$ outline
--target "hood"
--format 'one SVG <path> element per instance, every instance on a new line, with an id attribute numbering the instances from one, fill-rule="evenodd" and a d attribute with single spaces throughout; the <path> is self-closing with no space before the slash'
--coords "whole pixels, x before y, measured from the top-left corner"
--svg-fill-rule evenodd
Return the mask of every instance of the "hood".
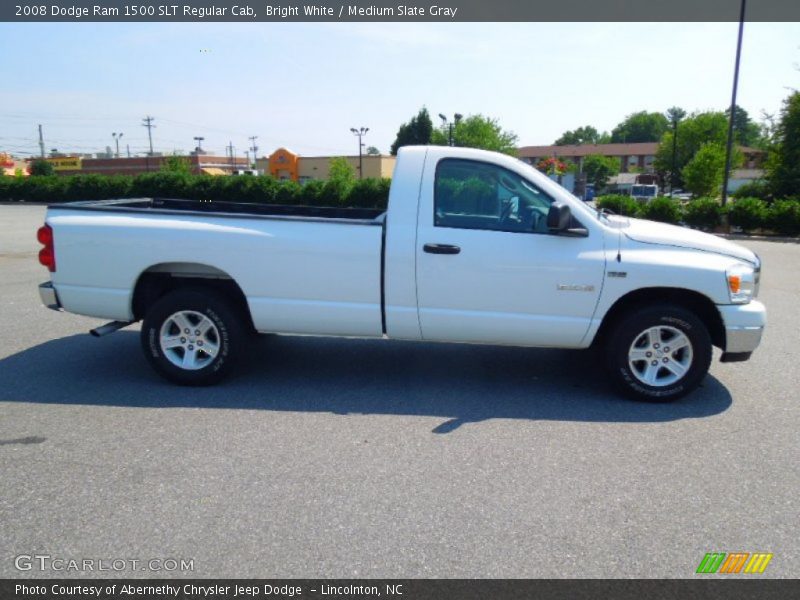
<path id="1" fill-rule="evenodd" d="M 732 257 L 756 265 L 759 261 L 754 252 L 742 246 L 720 237 L 688 228 L 651 221 L 631 218 L 612 217 L 612 226 L 619 229 L 629 238 L 638 242 L 672 246 L 710 252 Z"/>

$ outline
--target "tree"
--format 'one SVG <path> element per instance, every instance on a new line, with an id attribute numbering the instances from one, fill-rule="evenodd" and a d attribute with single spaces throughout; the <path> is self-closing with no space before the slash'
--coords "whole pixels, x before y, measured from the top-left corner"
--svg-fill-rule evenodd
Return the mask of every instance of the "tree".
<path id="1" fill-rule="evenodd" d="M 583 171 L 586 175 L 587 181 L 595 186 L 595 190 L 598 191 L 604 188 L 609 178 L 619 173 L 620 167 L 620 163 L 617 158 L 598 155 L 589 155 L 584 158 L 583 163 Z"/>
<path id="2" fill-rule="evenodd" d="M 655 142 L 660 141 L 668 126 L 667 118 L 662 113 L 649 113 L 645 111 L 629 114 L 625 120 L 616 126 L 611 133 L 611 143 L 620 143 Z"/>
<path id="3" fill-rule="evenodd" d="M 682 175 L 683 169 L 705 143 L 714 143 L 725 146 L 727 138 L 727 120 L 723 112 L 712 112 L 695 113 L 681 121 L 677 127 L 677 142 L 675 146 L 675 174 L 679 176 L 674 183 L 675 187 L 682 185 Z M 663 136 L 658 148 L 655 161 L 655 170 L 662 175 L 672 171 L 673 139 L 673 131 L 667 131 Z"/>
<path id="4" fill-rule="evenodd" d="M 377 156 L 381 154 L 380 150 L 377 147 L 373 146 L 368 146 L 366 149 L 366 154 L 369 155 L 373 156 Z"/>
<path id="5" fill-rule="evenodd" d="M 775 132 L 775 144 L 767 164 L 767 179 L 776 198 L 783 198 L 800 195 L 800 92 L 795 91 L 785 100 Z"/>
<path id="6" fill-rule="evenodd" d="M 716 197 L 720 192 L 723 181 L 726 155 L 726 146 L 718 143 L 706 143 L 697 151 L 693 157 L 682 170 L 682 175 L 685 187 L 696 196 L 705 197 Z"/>
<path id="7" fill-rule="evenodd" d="M 392 145 L 390 151 L 392 155 L 396 155 L 399 148 L 408 145 L 423 145 L 430 144 L 433 131 L 433 124 L 429 114 L 427 108 L 423 107 L 408 123 L 403 123 L 400 127 L 397 134 L 396 139 Z"/>
<path id="8" fill-rule="evenodd" d="M 34 176 L 44 176 L 53 175 L 55 171 L 53 164 L 45 160 L 40 159 L 32 162 L 30 169 L 30 174 Z"/>
<path id="9" fill-rule="evenodd" d="M 757 145 L 759 140 L 761 131 L 759 125 L 751 120 L 746 110 L 735 104 L 734 117 L 734 139 L 737 144 L 745 146 L 753 146 Z M 730 107 L 725 112 L 726 118 L 730 118 Z"/>
<path id="10" fill-rule="evenodd" d="M 454 146 L 477 148 L 495 151 L 515 156 L 517 152 L 518 137 L 515 133 L 502 129 L 497 120 L 478 114 L 469 116 L 454 123 L 453 130 Z M 449 125 L 445 128 L 434 130 L 430 142 L 435 145 L 449 145 Z"/>
<path id="11" fill-rule="evenodd" d="M 601 140 L 608 137 L 608 133 L 599 133 L 593 126 L 588 125 L 572 130 L 567 131 L 558 138 L 553 145 L 571 145 L 594 144 L 605 143 Z"/>
<path id="12" fill-rule="evenodd" d="M 356 179 L 356 172 L 354 167 L 350 164 L 346 158 L 342 157 L 335 157 L 330 160 L 329 167 L 329 175 L 328 180 L 336 182 L 345 185 L 351 185 L 355 183 Z"/>
<path id="13" fill-rule="evenodd" d="M 762 110 L 761 113 L 761 121 L 758 125 L 759 129 L 759 136 L 754 146 L 764 151 L 770 151 L 775 143 L 777 131 L 777 125 L 775 121 L 775 115 Z"/>
<path id="14" fill-rule="evenodd" d="M 162 172 L 166 172 L 184 175 L 190 175 L 192 172 L 192 167 L 190 161 L 185 157 L 174 155 L 165 157 L 162 163 L 161 170 Z"/>

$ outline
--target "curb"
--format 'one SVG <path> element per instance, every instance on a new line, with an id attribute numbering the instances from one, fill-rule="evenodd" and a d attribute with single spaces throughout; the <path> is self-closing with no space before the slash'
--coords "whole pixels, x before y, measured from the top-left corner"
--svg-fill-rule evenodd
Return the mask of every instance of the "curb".
<path id="1" fill-rule="evenodd" d="M 800 244 L 800 238 L 797 237 L 781 236 L 751 235 L 741 234 L 713 234 L 724 239 L 742 241 L 757 241 L 766 242 L 791 243 Z"/>

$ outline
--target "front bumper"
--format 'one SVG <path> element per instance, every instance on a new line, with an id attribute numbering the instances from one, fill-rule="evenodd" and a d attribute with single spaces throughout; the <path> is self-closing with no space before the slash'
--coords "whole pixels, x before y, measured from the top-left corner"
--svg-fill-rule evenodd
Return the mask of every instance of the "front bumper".
<path id="1" fill-rule="evenodd" d="M 48 308 L 55 310 L 61 310 L 62 308 L 56 291 L 51 282 L 48 281 L 39 285 L 39 293 L 42 303 Z"/>
<path id="2" fill-rule="evenodd" d="M 760 343 L 766 323 L 766 310 L 763 304 L 757 301 L 752 301 L 746 304 L 738 305 L 717 305 L 725 327 L 726 341 L 724 352 L 731 355 L 749 354 L 755 350 Z"/>

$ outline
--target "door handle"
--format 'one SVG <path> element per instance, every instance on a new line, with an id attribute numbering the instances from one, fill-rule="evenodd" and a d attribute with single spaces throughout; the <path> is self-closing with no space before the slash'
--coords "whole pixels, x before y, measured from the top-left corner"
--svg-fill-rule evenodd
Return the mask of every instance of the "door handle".
<path id="1" fill-rule="evenodd" d="M 459 254 L 461 250 L 459 246 L 446 244 L 431 244 L 429 243 L 424 245 L 423 249 L 426 253 L 437 254 L 448 254 L 450 255 Z"/>

